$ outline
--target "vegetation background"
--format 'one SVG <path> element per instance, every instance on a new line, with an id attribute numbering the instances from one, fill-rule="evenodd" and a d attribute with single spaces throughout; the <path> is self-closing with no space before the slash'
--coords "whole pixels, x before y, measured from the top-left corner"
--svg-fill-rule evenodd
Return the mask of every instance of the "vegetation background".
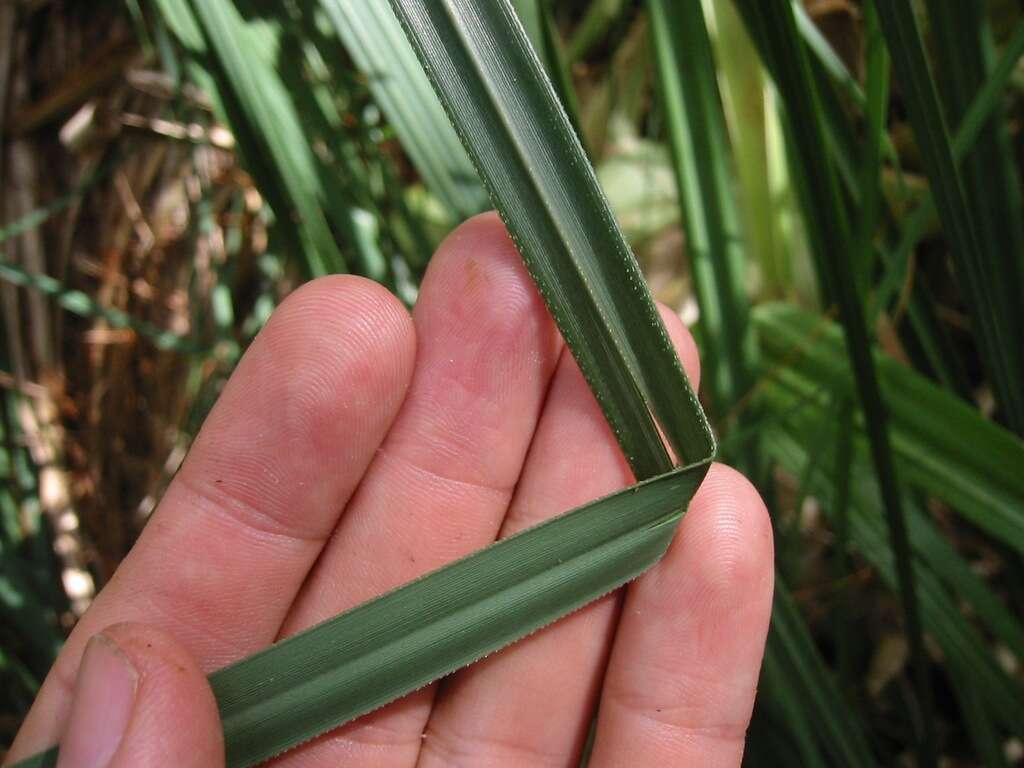
<path id="1" fill-rule="evenodd" d="M 772 630 L 747 756 L 750 765 L 846 765 L 924 763 L 1003 766 L 1024 764 L 1024 368 L 1024 225 L 1020 181 L 1024 103 L 1024 8 L 1013 0 L 809 0 L 791 6 L 787 0 L 517 0 L 515 4 L 657 296 L 693 324 L 705 362 L 701 396 L 720 437 L 722 456 L 750 473 L 769 503 L 776 529 L 779 585 Z M 385 2 L 374 0 L 103 0 L 0 0 L 0 653 L 0 744 L 9 743 L 67 632 L 130 548 L 242 351 L 286 293 L 305 280 L 326 272 L 353 271 L 383 282 L 410 304 L 433 247 L 463 218 L 489 206 L 474 172 Z"/>

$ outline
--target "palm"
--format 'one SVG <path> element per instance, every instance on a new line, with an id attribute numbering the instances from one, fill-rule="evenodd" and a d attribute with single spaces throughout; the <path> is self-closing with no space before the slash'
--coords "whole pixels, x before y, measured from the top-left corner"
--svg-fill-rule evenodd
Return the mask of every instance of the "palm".
<path id="1" fill-rule="evenodd" d="M 135 620 L 154 624 L 176 636 L 208 672 L 531 524 L 629 484 L 632 478 L 599 411 L 496 218 L 487 215 L 465 225 L 438 251 L 425 280 L 413 321 L 383 289 L 355 277 L 318 280 L 289 299 L 247 353 L 139 543 L 75 631 L 36 703 L 12 754 L 22 756 L 55 742 L 61 735 L 83 646 L 90 636 L 112 623 Z M 498 654 L 284 756 L 280 764 L 305 766 L 568 765 L 578 759 L 597 705 L 600 710 L 592 762 L 599 765 L 738 764 L 753 699 L 769 612 L 772 577 L 770 527 L 757 493 L 735 472 L 714 467 L 664 561 L 622 593 L 616 593 Z M 696 348 L 676 317 L 665 317 L 691 379 L 697 376 Z"/>

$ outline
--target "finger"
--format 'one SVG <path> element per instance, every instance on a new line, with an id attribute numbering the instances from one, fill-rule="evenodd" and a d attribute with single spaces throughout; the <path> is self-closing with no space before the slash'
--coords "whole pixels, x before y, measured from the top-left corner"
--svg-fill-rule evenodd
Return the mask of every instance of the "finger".
<path id="1" fill-rule="evenodd" d="M 738 766 L 741 759 L 770 617 L 773 582 L 772 531 L 763 502 L 745 477 L 722 465 L 714 465 L 698 491 L 666 555 L 654 568 L 628 587 L 601 697 L 597 734 L 591 760 L 593 766 L 644 765 Z"/>
<path id="2" fill-rule="evenodd" d="M 471 219 L 444 242 L 430 264 L 413 317 L 419 339 L 416 372 L 403 408 L 345 516 L 316 567 L 285 628 L 285 634 L 301 629 L 491 543 L 497 534 L 524 459 L 561 349 L 560 337 L 500 220 L 492 214 Z M 289 765 L 406 765 L 414 762 L 433 693 L 429 688 L 335 732 L 290 757 Z"/>
<path id="3" fill-rule="evenodd" d="M 291 602 L 394 417 L 412 372 L 415 339 L 409 315 L 397 300 L 380 287 L 360 278 L 334 277 L 309 283 L 287 299 L 246 353 L 205 424 L 187 460 L 131 553 L 74 631 L 36 701 L 17 743 L 31 738 L 32 751 L 54 744 L 64 719 L 78 663 L 87 639 L 113 622 L 143 621 L 175 635 L 207 672 L 273 641 Z"/>
<path id="4" fill-rule="evenodd" d="M 169 634 L 141 625 L 120 623 L 93 637 L 86 645 L 75 686 L 67 728 L 62 738 L 57 768 L 119 768 L 173 765 L 182 767 L 211 768 L 225 765 L 221 724 L 212 690 L 194 658 Z M 7 758 L 14 761 L 30 756 L 15 749 Z"/>
<path id="5" fill-rule="evenodd" d="M 431 716 L 419 759 L 419 766 L 472 765 L 476 766 L 567 765 L 578 759 L 597 697 L 618 611 L 618 594 L 613 594 L 457 674 L 443 685 Z M 562 355 L 515 497 L 500 533 L 504 537 L 632 483 L 632 475 L 603 416 L 571 354 Z M 699 375 L 698 353 L 691 337 L 676 314 L 662 307 L 662 315 L 694 387 Z"/>

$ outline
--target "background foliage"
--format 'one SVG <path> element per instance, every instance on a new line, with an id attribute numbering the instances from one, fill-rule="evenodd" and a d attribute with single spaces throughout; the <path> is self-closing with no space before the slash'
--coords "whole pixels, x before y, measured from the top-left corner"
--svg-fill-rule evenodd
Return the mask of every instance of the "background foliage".
<path id="1" fill-rule="evenodd" d="M 885 0 L 877 6 L 845 0 L 677 0 L 517 0 L 515 5 L 657 295 L 692 323 L 704 357 L 703 399 L 721 439 L 723 457 L 749 472 L 770 504 L 776 531 L 780 587 L 747 759 L 750 764 L 862 765 L 905 761 L 1008 765 L 1024 762 L 1024 568 L 1024 344 L 1024 230 L 1020 180 L 1024 31 L 1020 6 L 1008 0 Z M 0 307 L 0 733 L 8 743 L 65 635 L 133 543 L 241 352 L 283 296 L 313 275 L 349 270 L 383 282 L 410 304 L 432 248 L 463 218 L 489 205 L 475 174 L 387 4 L 361 0 L 271 3 L 258 0 L 21 0 L 0 5 Z"/>

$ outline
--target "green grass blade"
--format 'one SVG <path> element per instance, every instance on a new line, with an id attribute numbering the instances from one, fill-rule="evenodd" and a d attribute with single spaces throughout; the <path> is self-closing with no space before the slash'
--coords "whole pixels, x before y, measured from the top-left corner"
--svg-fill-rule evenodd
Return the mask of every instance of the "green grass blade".
<path id="1" fill-rule="evenodd" d="M 884 48 L 878 44 L 877 15 L 865 15 L 872 28 L 866 29 L 868 66 L 868 85 L 874 88 L 871 101 L 799 3 L 794 1 L 792 6 L 811 60 L 812 71 L 822 109 L 821 116 L 830 154 L 839 173 L 845 200 L 855 214 L 855 275 L 862 293 L 879 257 L 887 264 L 896 263 L 884 243 L 872 242 L 873 229 L 882 216 L 880 190 L 871 180 L 879 175 L 881 158 L 887 159 L 895 168 L 901 183 L 903 178 L 897 153 L 884 127 L 889 77 Z M 943 326 L 937 324 L 924 287 L 917 282 L 910 296 L 908 311 L 914 341 L 918 344 L 927 366 L 952 390 L 965 395 L 969 390 L 960 360 Z M 853 132 L 846 107 L 839 98 L 843 95 L 863 112 L 868 134 L 868 140 L 862 143 Z M 795 167 L 794 177 L 799 195 L 806 203 L 814 195 L 812 183 Z M 832 291 L 823 283 L 819 292 L 826 304 L 833 301 Z M 818 271 L 822 276 L 829 268 L 818 263 Z"/>
<path id="2" fill-rule="evenodd" d="M 462 139 L 474 160 L 527 265 L 638 477 L 648 477 L 666 471 L 670 464 L 661 444 L 652 414 L 683 463 L 704 460 L 713 450 L 713 439 L 705 425 L 693 417 L 696 402 L 646 289 L 638 266 L 620 232 L 583 151 L 512 10 L 505 1 L 481 6 L 464 1 L 431 3 L 404 1 L 395 6 Z"/>
<path id="3" fill-rule="evenodd" d="M 794 700 L 790 718 L 798 718 L 804 723 L 810 723 L 816 739 L 829 758 L 824 764 L 858 767 L 875 764 L 861 725 L 854 714 L 845 704 L 786 585 L 781 579 L 777 579 L 773 609 L 771 630 L 766 651 L 782 669 L 781 683 L 791 689 Z"/>
<path id="4" fill-rule="evenodd" d="M 889 95 L 889 59 L 879 27 L 874 2 L 868 0 L 865 5 L 866 56 L 867 60 L 865 114 L 867 134 L 859 177 L 860 195 L 860 206 L 856 232 L 855 261 L 857 272 L 858 287 L 863 296 L 867 287 L 873 255 L 873 238 L 880 217 L 882 200 L 881 189 L 882 154 L 883 137 L 887 136 L 886 129 Z"/>
<path id="5" fill-rule="evenodd" d="M 972 606 L 980 622 L 1018 658 L 1024 657 L 1024 626 L 1021 621 L 975 572 L 967 561 L 959 554 L 951 543 L 934 525 L 923 510 L 917 509 L 911 519 L 919 556 L 926 561 L 946 587 Z"/>
<path id="6" fill-rule="evenodd" d="M 809 51 L 832 79 L 855 105 L 864 108 L 867 102 L 867 97 L 864 90 L 815 23 L 799 0 L 791 0 L 792 7 L 799 33 Z"/>
<path id="7" fill-rule="evenodd" d="M 853 452 L 853 403 L 849 397 L 840 396 L 836 405 L 838 414 L 832 480 L 835 489 L 833 514 L 835 535 L 833 572 L 836 583 L 842 585 L 836 599 L 833 613 L 835 630 L 834 639 L 836 650 L 838 677 L 841 691 L 846 692 L 852 688 L 852 658 L 850 638 L 853 626 L 851 619 L 851 606 L 847 582 L 851 569 L 849 553 L 849 507 L 851 474 L 850 469 Z"/>
<path id="8" fill-rule="evenodd" d="M 826 271 L 823 278 L 827 294 L 836 297 L 862 409 L 865 413 L 871 449 L 897 565 L 903 612 L 922 715 L 920 720 L 919 759 L 927 767 L 935 763 L 935 749 L 929 711 L 930 696 L 927 667 L 910 557 L 910 546 L 888 431 L 887 416 L 870 349 L 870 342 L 853 271 L 853 256 L 845 206 L 841 198 L 836 173 L 827 153 L 819 99 L 789 1 L 740 0 L 739 6 L 756 39 L 762 40 L 762 51 L 784 101 L 792 137 L 790 143 L 804 183 L 805 218 L 817 256 L 817 264 Z"/>
<path id="9" fill-rule="evenodd" d="M 287 192 L 301 223 L 300 229 L 313 255 L 310 262 L 316 275 L 346 270 L 345 263 L 327 223 L 321 204 L 324 195 L 316 165 L 316 159 L 304 133 L 300 118 L 293 106 L 288 87 L 278 76 L 271 63 L 276 56 L 277 37 L 271 29 L 254 22 L 251 28 L 231 0 L 191 0 L 192 9 L 209 43 L 209 50 L 223 70 L 245 119 L 259 132 L 262 148 L 268 152 L 277 168 L 281 184 Z"/>
<path id="10" fill-rule="evenodd" d="M 361 0 L 320 0 L 352 60 L 366 76 L 374 99 L 386 116 L 401 144 L 426 184 L 449 209 L 454 220 L 461 220 L 484 209 L 487 204 L 487 197 L 472 164 L 449 121 L 392 10 L 386 3 Z"/>
<path id="11" fill-rule="evenodd" d="M 794 676 L 787 672 L 780 658 L 781 652 L 777 649 L 778 635 L 772 632 L 767 643 L 758 686 L 758 693 L 745 745 L 743 765 L 749 765 L 753 768 L 780 768 L 791 765 L 799 765 L 808 768 L 825 768 L 829 765 L 818 743 L 814 724 L 805 711 L 805 701 L 795 690 L 791 682 Z"/>
<path id="12" fill-rule="evenodd" d="M 82 317 L 103 319 L 112 329 L 129 329 L 150 340 L 159 349 L 193 353 L 200 351 L 203 347 L 194 341 L 173 331 L 161 328 L 151 323 L 134 317 L 116 308 L 102 306 L 85 292 L 69 288 L 57 279 L 28 271 L 17 265 L 0 261 L 0 279 L 13 285 L 26 287 L 52 297 L 63 309 Z"/>
<path id="13" fill-rule="evenodd" d="M 887 261 L 891 259 L 888 253 L 875 245 L 874 237 L 882 212 L 882 154 L 888 135 L 886 128 L 889 98 L 889 57 L 879 26 L 874 3 L 864 4 L 867 70 L 864 109 L 867 135 L 858 176 L 859 200 L 855 252 L 856 276 L 861 295 L 865 295 L 875 264 L 875 253 L 882 253 Z M 969 390 L 966 377 L 961 368 L 959 359 L 943 328 L 934 320 L 934 310 L 924 287 L 918 282 L 913 285 L 908 305 L 908 312 L 915 337 L 936 377 L 948 387 L 964 396 Z"/>
<path id="14" fill-rule="evenodd" d="M 1014 34 L 1007 43 L 997 63 L 964 116 L 953 142 L 954 159 L 959 163 L 976 144 L 983 128 L 1000 104 L 1016 64 L 1024 53 L 1024 24 L 1019 24 Z M 942 329 L 935 321 L 930 299 L 921 295 L 921 281 L 914 281 L 908 309 L 908 313 L 929 365 L 939 379 L 951 390 L 970 401 L 971 389 L 959 357 L 949 351 L 950 344 L 945 341 Z M 930 189 L 903 225 L 899 243 L 888 258 L 885 273 L 875 292 L 869 313 L 869 318 L 874 318 L 894 301 L 896 294 L 907 281 L 906 273 L 910 255 L 921 239 L 929 223 L 936 215 L 933 196 Z M 1004 282 L 1009 286 L 1013 281 L 1012 276 Z"/>
<path id="15" fill-rule="evenodd" d="M 966 401 L 971 402 L 971 385 L 963 361 L 956 351 L 947 327 L 940 323 L 936 310 L 936 302 L 923 280 L 913 280 L 908 286 L 906 310 L 913 332 L 911 344 L 916 344 L 917 348 L 908 345 L 911 355 L 919 348 L 919 354 L 915 354 L 917 367 L 923 371 L 930 371 L 934 378 Z"/>
<path id="16" fill-rule="evenodd" d="M 13 221 L 7 222 L 0 226 L 0 245 L 10 239 L 42 225 L 53 217 L 79 202 L 88 191 L 112 173 L 123 159 L 115 156 L 105 162 L 67 194 L 61 196 Z"/>
<path id="17" fill-rule="evenodd" d="M 779 509 L 774 516 L 775 530 L 774 538 L 777 568 L 786 578 L 795 581 L 802 567 L 799 554 L 803 548 L 801 527 L 804 505 L 810 495 L 810 489 L 815 473 L 827 470 L 822 459 L 823 453 L 821 449 L 827 441 L 834 439 L 832 424 L 836 417 L 836 403 L 832 402 L 826 408 L 824 416 L 817 425 L 810 427 L 806 436 L 811 457 L 795 480 L 796 484 L 792 503 L 788 505 L 791 511 L 787 517 L 782 517 Z"/>
<path id="18" fill-rule="evenodd" d="M 1009 768 L 1001 738 L 987 710 L 984 689 L 973 677 L 970 670 L 964 670 L 951 663 L 949 668 L 951 680 L 957 696 L 963 721 L 977 749 L 980 764 L 988 768 Z"/>
<path id="19" fill-rule="evenodd" d="M 296 19 L 282 15 L 278 22 L 281 31 L 272 33 L 265 27 L 259 30 L 277 49 L 275 68 L 282 82 L 291 85 L 290 95 L 295 113 L 300 117 L 306 141 L 312 147 L 321 146 L 327 150 L 319 153 L 314 166 L 319 184 L 319 197 L 325 218 L 351 256 L 351 268 L 355 272 L 393 288 L 394 284 L 385 259 L 379 249 L 376 237 L 367 236 L 370 222 L 374 224 L 382 217 L 373 195 L 356 167 L 358 161 L 352 157 L 355 142 L 352 130 L 346 136 L 337 105 L 336 80 L 326 66 L 320 48 L 314 46 L 314 39 L 329 53 L 328 40 L 314 38 L 307 30 L 314 25 L 304 15 Z"/>
<path id="20" fill-rule="evenodd" d="M 695 492 L 702 473 L 672 473 L 559 517 L 429 575 L 211 676 L 227 735 L 229 765 L 251 765 L 441 677 L 559 618 L 569 605 L 578 606 L 596 598 L 637 575 L 665 549 L 680 515 L 679 501 Z"/>
<path id="21" fill-rule="evenodd" d="M 766 104 L 772 94 L 754 46 L 738 16 L 732 0 L 713 0 L 713 45 L 736 169 L 747 254 L 760 269 L 760 295 L 781 297 L 792 292 L 794 254 L 796 237 L 787 236 L 785 222 L 797 221 L 799 216 L 790 210 L 794 205 L 784 180 L 777 177 L 785 173 L 785 162 L 773 163 L 771 136 L 778 133 L 778 114 Z"/>
<path id="22" fill-rule="evenodd" d="M 937 209 L 950 243 L 951 253 L 973 324 L 974 334 L 1004 419 L 1019 434 L 1024 435 L 1024 389 L 1019 385 L 1024 378 L 1024 358 L 1013 321 L 1014 315 L 1005 299 L 1006 295 L 993 278 L 998 273 L 1001 258 L 982 249 L 958 168 L 914 13 L 909 0 L 891 0 L 878 5 L 880 22 L 888 43 L 896 75 L 900 83 L 923 162 L 928 173 Z"/>
<path id="23" fill-rule="evenodd" d="M 728 163 L 729 149 L 710 41 L 699 0 L 648 0 L 648 5 L 663 103 L 667 119 L 686 237 L 686 248 L 700 308 L 700 323 L 703 333 L 702 366 L 715 410 L 721 419 L 751 387 L 754 350 L 748 321 L 749 307 L 745 289 L 743 246 Z"/>
<path id="24" fill-rule="evenodd" d="M 24 638 L 29 647 L 22 659 L 11 658 L 24 667 L 16 673 L 33 697 L 38 691 L 39 683 L 56 659 L 64 640 L 55 611 L 38 592 L 38 580 L 30 564 L 19 557 L 14 542 L 2 542 L 0 546 L 0 616 L 11 633 Z M 6 650 L 10 653 L 12 648 L 9 644 Z"/>
<path id="25" fill-rule="evenodd" d="M 816 66 L 833 82 L 852 104 L 866 112 L 869 96 L 809 15 L 800 0 L 792 0 L 792 7 L 796 18 L 799 31 Z M 884 157 L 895 164 L 898 172 L 899 156 L 887 132 L 881 135 L 881 150 Z M 829 109 L 842 115 L 837 103 L 831 105 Z M 865 36 L 870 45 L 871 33 L 865 30 Z"/>
<path id="26" fill-rule="evenodd" d="M 568 47 L 567 57 L 570 62 L 575 62 L 585 57 L 607 34 L 619 21 L 624 12 L 628 9 L 628 3 L 624 0 L 595 0 L 587 4 L 586 12 L 575 29 Z"/>
<path id="27" fill-rule="evenodd" d="M 982 127 L 979 141 L 959 164 L 971 215 L 976 225 L 980 249 L 991 261 L 991 265 L 1007 278 L 996 281 L 992 289 L 1003 289 L 1003 303 L 1011 317 L 1011 328 L 1020 328 L 1024 323 L 1024 307 L 1019 300 L 1024 294 L 1024 268 L 1021 257 L 1024 252 L 1024 219 L 1022 215 L 1021 181 L 1011 143 L 1006 113 L 1000 102 Z M 945 97 L 946 113 L 950 125 L 956 125 L 964 116 L 988 76 L 994 47 L 986 9 L 980 3 L 950 3 L 939 0 L 928 0 L 927 7 L 933 46 L 933 56 L 940 93 Z"/>
<path id="28" fill-rule="evenodd" d="M 56 768 L 57 764 L 58 752 L 57 746 L 42 752 L 38 753 L 16 764 L 13 768 Z"/>
<path id="29" fill-rule="evenodd" d="M 894 361 L 880 361 L 880 370 L 893 413 L 892 434 L 902 476 L 911 482 L 922 479 L 921 491 L 940 496 L 949 482 L 974 490 L 972 521 L 1019 549 L 1024 523 L 1024 486 L 1018 469 L 1024 462 L 1024 443 L 944 391 Z M 953 683 L 964 669 L 985 689 L 985 717 L 1018 734 L 1024 702 L 1020 689 L 995 662 L 989 646 L 965 620 L 948 593 L 971 605 L 975 619 L 1017 656 L 1024 652 L 1024 627 L 1005 602 L 984 583 L 919 507 L 911 506 L 909 518 L 915 557 L 929 568 L 921 589 L 924 626 L 942 646 Z M 761 307 L 755 316 L 765 350 L 765 365 L 769 370 L 784 363 L 788 368 L 765 386 L 763 410 L 781 415 L 787 437 L 770 438 L 765 446 L 791 472 L 801 472 L 821 450 L 808 451 L 804 436 L 828 417 L 830 405 L 826 392 L 850 391 L 851 383 L 838 329 L 794 307 Z M 862 426 L 855 438 L 855 461 L 844 461 L 855 477 L 851 484 L 856 512 L 851 542 L 881 570 L 890 584 L 894 583 L 891 550 L 886 543 L 874 499 L 874 483 L 865 466 L 866 447 Z M 974 720 L 966 724 L 980 754 L 990 749 L 991 727 L 985 727 L 976 711 L 970 710 Z M 828 513 L 837 507 L 837 487 L 825 487 L 820 477 L 814 490 Z M 968 690 L 959 685 L 961 708 L 977 707 Z M 921 457 L 934 468 L 922 478 L 914 475 Z M 922 418 L 922 412 L 950 414 L 942 420 Z M 831 364 L 843 370 L 838 377 Z M 793 450 L 803 458 L 794 459 Z"/>
<path id="30" fill-rule="evenodd" d="M 778 155 L 786 161 L 793 198 L 803 218 L 818 291 L 818 301 L 830 307 L 834 302 L 833 289 L 827 278 L 829 267 L 821 262 L 824 250 L 820 245 L 820 230 L 811 229 L 806 212 L 814 203 L 811 178 L 798 157 L 794 134 L 785 104 L 778 101 L 783 96 L 777 87 L 772 89 L 775 112 L 780 130 L 776 142 L 779 146 Z M 772 44 L 766 27 L 753 17 L 738 0 L 730 0 L 736 7 L 750 38 L 757 50 L 765 70 L 773 84 L 778 82 L 780 74 L 776 67 L 776 58 L 771 55 Z M 815 113 L 825 119 L 832 113 L 819 110 L 815 104 Z M 826 130 L 830 123 L 825 121 Z"/>

